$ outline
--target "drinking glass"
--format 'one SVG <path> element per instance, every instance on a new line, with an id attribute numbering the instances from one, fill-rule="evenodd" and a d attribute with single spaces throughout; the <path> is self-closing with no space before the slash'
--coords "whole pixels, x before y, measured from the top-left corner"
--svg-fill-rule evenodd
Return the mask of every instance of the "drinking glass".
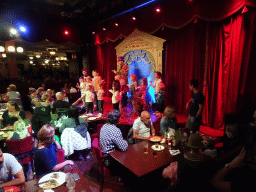
<path id="1" fill-rule="evenodd" d="M 74 179 L 73 175 L 69 174 L 67 177 L 67 184 L 66 185 L 69 190 L 69 192 L 73 192 L 76 184 L 75 181 L 75 177 Z"/>
<path id="2" fill-rule="evenodd" d="M 146 142 L 143 148 L 144 150 L 144 154 L 148 154 L 148 142 Z"/>

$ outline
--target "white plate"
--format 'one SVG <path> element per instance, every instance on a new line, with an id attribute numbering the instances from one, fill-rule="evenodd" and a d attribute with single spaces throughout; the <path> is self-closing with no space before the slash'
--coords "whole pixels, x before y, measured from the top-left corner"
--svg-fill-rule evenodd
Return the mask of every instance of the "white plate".
<path id="1" fill-rule="evenodd" d="M 65 182 L 65 180 L 66 174 L 62 172 L 54 172 L 50 173 L 44 176 L 40 179 L 38 183 L 42 182 L 52 179 L 54 179 L 50 177 L 55 173 L 58 173 L 59 175 L 59 177 L 60 178 L 56 179 L 59 185 L 58 185 L 55 187 L 51 187 L 54 188 L 55 188 L 61 185 Z M 44 186 L 46 183 L 39 185 L 41 188 L 44 188 Z"/>
<path id="2" fill-rule="evenodd" d="M 88 120 L 93 120 L 97 119 L 97 117 L 89 117 Z"/>
<path id="3" fill-rule="evenodd" d="M 160 151 L 164 150 L 165 147 L 161 145 L 158 145 L 158 148 L 156 148 L 156 145 L 153 145 L 151 148 L 156 151 Z"/>

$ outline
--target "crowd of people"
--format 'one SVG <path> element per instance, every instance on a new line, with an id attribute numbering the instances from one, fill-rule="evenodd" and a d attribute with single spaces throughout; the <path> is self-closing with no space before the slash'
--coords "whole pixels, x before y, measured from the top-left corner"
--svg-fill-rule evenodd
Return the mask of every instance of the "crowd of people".
<path id="1" fill-rule="evenodd" d="M 105 155 L 104 162 L 106 166 L 117 169 L 108 154 L 115 150 L 126 151 L 129 145 L 146 140 L 151 136 L 159 135 L 165 138 L 173 131 L 178 143 L 185 143 L 190 150 L 184 153 L 184 159 L 172 163 L 162 171 L 163 183 L 167 183 L 165 191 L 183 191 L 185 186 L 189 183 L 191 187 L 202 191 L 206 188 L 224 191 L 230 191 L 236 188 L 247 187 L 248 190 L 256 188 L 250 178 L 248 184 L 244 178 L 239 181 L 234 176 L 227 180 L 225 176 L 231 171 L 237 174 L 250 170 L 249 176 L 254 178 L 254 167 L 243 163 L 249 150 L 253 153 L 255 149 L 247 148 L 254 140 L 249 144 L 238 139 L 238 126 L 234 123 L 227 124 L 223 140 L 223 148 L 217 153 L 225 154 L 241 146 L 245 146 L 237 157 L 217 172 L 212 162 L 217 156 L 216 149 L 211 141 L 204 139 L 199 133 L 204 103 L 204 96 L 199 90 L 199 82 L 195 80 L 188 82 L 193 95 L 186 108 L 190 112 L 184 129 L 178 126 L 175 107 L 171 106 L 164 107 L 165 95 L 165 86 L 160 72 L 155 72 L 155 81 L 149 83 L 154 89 L 156 105 L 156 112 L 152 114 L 146 108 L 147 102 L 146 95 L 149 87 L 146 78 L 142 78 L 141 85 L 137 85 L 137 78 L 135 74 L 130 75 L 131 82 L 129 85 L 126 76 L 115 71 L 115 79 L 112 84 L 112 89 L 108 90 L 112 93 L 112 100 L 113 109 L 107 115 L 107 123 L 100 129 L 99 140 L 103 155 Z M 83 69 L 82 74 L 76 86 L 71 86 L 67 83 L 56 93 L 51 89 L 46 89 L 45 84 L 38 88 L 30 87 L 26 101 L 22 101 L 20 94 L 14 84 L 10 84 L 2 100 L 7 103 L 7 108 L 2 117 L 2 126 L 12 128 L 13 132 L 6 138 L 13 140 L 23 139 L 33 134 L 36 149 L 34 161 L 36 177 L 39 178 L 51 172 L 61 170 L 67 165 L 72 166 L 75 154 L 79 156 L 80 160 L 86 160 L 91 148 L 91 138 L 88 129 L 88 123 L 78 115 L 85 113 L 91 115 L 96 113 L 101 117 L 104 113 L 105 92 L 104 88 L 105 82 L 96 70 L 92 72 L 93 78 L 88 75 L 87 70 Z M 23 173 L 23 168 L 13 155 L 0 151 L 0 187 L 19 185 L 25 182 L 27 175 Z M 128 113 L 127 107 L 128 101 L 127 92 L 130 92 L 131 116 L 136 117 L 126 139 L 121 132 L 117 125 L 122 113 Z M 160 131 L 156 130 L 151 119 L 153 114 L 160 118 Z M 33 129 L 29 129 L 29 125 L 26 121 L 25 111 L 30 111 L 32 115 L 30 122 Z M 50 123 L 57 118 L 61 119 L 61 125 L 56 132 L 55 126 Z M 60 163 L 56 151 L 62 152 L 66 159 Z M 254 122 L 249 126 L 255 126 Z"/>

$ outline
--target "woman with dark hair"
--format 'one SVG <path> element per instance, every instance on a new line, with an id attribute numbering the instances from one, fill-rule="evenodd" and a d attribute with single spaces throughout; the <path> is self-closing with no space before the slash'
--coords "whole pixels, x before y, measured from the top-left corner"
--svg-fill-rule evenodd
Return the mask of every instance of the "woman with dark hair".
<path id="1" fill-rule="evenodd" d="M 79 117 L 79 109 L 75 106 L 71 106 L 68 111 L 68 118 L 62 120 L 61 122 L 62 124 L 60 128 L 59 129 L 60 132 L 64 132 L 62 131 L 66 128 L 73 128 L 81 124 L 85 124 L 86 127 L 88 127 L 88 124 L 83 118 Z"/>
<path id="2" fill-rule="evenodd" d="M 61 137 L 61 142 L 62 146 L 65 151 L 65 156 L 68 156 L 68 158 L 73 159 L 77 157 L 80 158 L 80 155 L 85 158 L 88 154 L 88 149 L 92 148 L 91 147 L 91 140 L 90 135 L 87 129 L 88 125 L 86 121 L 84 119 L 80 118 L 79 117 L 79 110 L 77 107 L 73 106 L 69 108 L 68 114 L 68 118 L 64 119 L 62 125 L 60 129 L 60 132 L 62 132 Z"/>
<path id="3" fill-rule="evenodd" d="M 23 119 L 24 121 L 25 117 L 25 112 L 21 110 L 17 103 L 14 101 L 9 101 L 7 104 L 7 109 L 3 114 L 2 116 L 3 120 L 3 127 L 9 126 L 13 126 L 15 122 L 19 120 L 19 119 Z"/>

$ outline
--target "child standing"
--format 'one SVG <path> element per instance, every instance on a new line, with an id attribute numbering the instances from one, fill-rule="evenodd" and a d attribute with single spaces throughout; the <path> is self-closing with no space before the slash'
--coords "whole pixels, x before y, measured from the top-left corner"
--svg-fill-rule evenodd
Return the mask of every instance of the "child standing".
<path id="1" fill-rule="evenodd" d="M 79 101 L 84 100 L 85 106 L 88 114 L 91 115 L 93 112 L 93 104 L 95 97 L 93 92 L 92 91 L 92 85 L 88 85 L 87 89 L 88 89 L 77 101 L 72 104 L 72 105 L 76 105 Z"/>
<path id="2" fill-rule="evenodd" d="M 120 82 L 117 80 L 115 80 L 112 85 L 112 90 L 108 90 L 112 93 L 112 100 L 113 108 L 119 110 L 119 106 L 121 98 L 120 91 Z"/>
<path id="3" fill-rule="evenodd" d="M 137 111 L 136 106 L 136 101 L 137 97 L 136 93 L 137 87 L 137 78 L 135 74 L 134 74 L 130 75 L 131 82 L 132 81 L 130 86 L 129 86 L 130 88 L 131 98 L 133 111 L 129 114 L 131 115 L 135 115 Z"/>
<path id="4" fill-rule="evenodd" d="M 97 93 L 98 103 L 98 109 L 100 113 L 100 117 L 103 113 L 103 109 L 104 99 L 104 94 L 103 85 L 105 84 L 101 83 L 99 85 L 99 89 Z"/>
<path id="5" fill-rule="evenodd" d="M 141 97 L 145 105 L 146 103 L 146 96 L 148 84 L 147 78 L 142 78 L 142 86 L 140 88 L 140 93 L 143 95 Z"/>

